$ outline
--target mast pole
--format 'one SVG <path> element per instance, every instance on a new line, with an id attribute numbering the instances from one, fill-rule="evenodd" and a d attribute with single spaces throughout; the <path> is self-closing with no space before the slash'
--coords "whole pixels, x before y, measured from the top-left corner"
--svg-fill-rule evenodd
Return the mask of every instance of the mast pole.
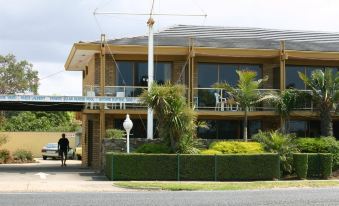
<path id="1" fill-rule="evenodd" d="M 153 62 L 154 54 L 153 34 L 153 30 L 154 20 L 150 17 L 147 22 L 147 24 L 149 28 L 148 47 L 148 91 L 150 91 L 152 83 L 153 83 L 154 75 L 154 60 Z M 148 108 L 147 115 L 147 139 L 153 139 L 153 112 L 152 108 Z"/>

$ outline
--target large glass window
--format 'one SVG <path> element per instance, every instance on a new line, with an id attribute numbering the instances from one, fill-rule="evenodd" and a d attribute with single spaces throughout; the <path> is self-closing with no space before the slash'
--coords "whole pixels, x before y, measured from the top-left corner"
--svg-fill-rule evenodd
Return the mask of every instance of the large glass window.
<path id="1" fill-rule="evenodd" d="M 246 70 L 255 71 L 257 74 L 256 80 L 262 78 L 262 69 L 260 65 L 242 64 L 217 64 L 199 63 L 198 66 L 198 87 L 201 88 L 207 88 L 212 87 L 213 84 L 218 83 L 226 82 L 230 84 L 231 86 L 235 86 L 236 85 L 238 80 L 238 76 L 236 72 L 238 70 Z"/>
<path id="2" fill-rule="evenodd" d="M 198 128 L 197 134 L 198 133 L 198 138 L 209 139 L 242 139 L 243 137 L 243 133 L 242 120 L 201 120 L 207 123 L 208 129 L 202 128 Z M 259 120 L 249 120 L 248 135 L 249 138 L 253 135 L 257 133 L 261 128 L 261 121 Z"/>
<path id="3" fill-rule="evenodd" d="M 137 62 L 123 61 L 119 61 L 118 63 L 118 67 L 116 70 L 116 85 L 119 86 L 147 86 L 148 78 L 148 66 L 147 62 Z M 154 68 L 154 81 L 159 82 L 157 83 L 162 84 L 167 81 L 171 81 L 171 71 L 172 71 L 171 67 L 172 67 L 171 63 L 163 62 L 156 62 Z"/>
<path id="4" fill-rule="evenodd" d="M 312 72 L 313 72 L 316 70 L 324 70 L 325 67 L 306 66 L 286 66 L 286 88 L 304 89 L 308 89 L 304 83 L 300 78 L 298 72 L 305 74 L 307 77 L 311 77 Z M 332 72 L 336 72 L 339 71 L 339 68 L 330 68 L 334 71 Z"/>

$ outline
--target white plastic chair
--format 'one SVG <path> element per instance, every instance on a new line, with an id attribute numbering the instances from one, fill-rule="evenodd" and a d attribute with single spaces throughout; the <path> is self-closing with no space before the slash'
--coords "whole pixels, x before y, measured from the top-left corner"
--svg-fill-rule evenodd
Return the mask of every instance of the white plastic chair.
<path id="1" fill-rule="evenodd" d="M 91 97 L 95 97 L 95 92 L 93 91 L 87 91 L 86 96 Z M 92 102 L 90 103 L 86 103 L 86 108 L 88 108 L 88 105 L 90 109 L 93 109 L 94 107 L 94 103 Z"/>
<path id="2" fill-rule="evenodd" d="M 116 97 L 125 97 L 125 92 L 116 92 Z M 121 108 L 126 109 L 126 104 L 122 102 L 120 102 L 120 109 L 123 109 Z"/>
<path id="3" fill-rule="evenodd" d="M 215 110 L 222 111 L 224 111 L 224 107 L 226 100 L 226 98 L 223 98 L 219 95 L 221 94 L 215 93 L 214 92 L 215 98 Z"/>

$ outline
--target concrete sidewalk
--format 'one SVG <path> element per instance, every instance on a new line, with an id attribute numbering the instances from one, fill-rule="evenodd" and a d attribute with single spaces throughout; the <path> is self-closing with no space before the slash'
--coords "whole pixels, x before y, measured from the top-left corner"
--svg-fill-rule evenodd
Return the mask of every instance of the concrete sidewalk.
<path id="1" fill-rule="evenodd" d="M 107 180 L 107 178 L 102 174 L 89 169 L 81 167 L 81 161 L 67 161 L 67 167 L 60 167 L 60 161 L 56 160 L 45 160 L 37 159 L 38 163 L 26 164 L 12 164 L 0 165 L 0 193 L 7 192 L 115 192 L 132 191 L 126 189 L 114 187 L 112 182 Z"/>

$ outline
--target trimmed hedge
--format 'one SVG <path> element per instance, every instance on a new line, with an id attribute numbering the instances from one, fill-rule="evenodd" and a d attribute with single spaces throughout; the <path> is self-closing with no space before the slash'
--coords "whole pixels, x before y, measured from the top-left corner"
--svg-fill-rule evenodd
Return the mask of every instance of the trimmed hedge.
<path id="1" fill-rule="evenodd" d="M 223 155 L 217 156 L 217 180 L 267 180 L 278 179 L 280 176 L 280 165 L 279 156 L 275 154 L 259 154 L 255 155 Z"/>
<path id="2" fill-rule="evenodd" d="M 331 176 L 332 172 L 332 163 L 333 161 L 332 154 L 328 153 L 302 153 L 293 155 L 295 172 L 300 179 L 311 178 L 322 178 L 326 179 Z"/>
<path id="3" fill-rule="evenodd" d="M 293 154 L 293 165 L 296 173 L 298 177 L 298 178 L 302 179 L 306 179 L 307 178 L 308 166 L 308 156 L 307 154 L 303 154 L 299 153 L 297 154 Z"/>
<path id="4" fill-rule="evenodd" d="M 332 155 L 328 153 L 318 153 L 320 154 L 309 153 L 308 156 L 308 172 L 307 176 L 311 178 L 317 177 L 320 178 L 328 178 L 332 173 Z"/>
<path id="5" fill-rule="evenodd" d="M 280 176 L 280 162 L 278 154 L 257 154 L 235 155 L 191 155 L 151 154 L 118 154 L 106 153 L 106 165 L 105 172 L 107 177 L 111 180 L 204 180 L 208 181 L 217 180 L 266 180 L 278 179 Z"/>
<path id="6" fill-rule="evenodd" d="M 210 181 L 214 180 L 215 172 L 215 166 L 214 162 L 215 156 L 213 155 L 181 155 L 179 156 L 180 180 L 206 180 Z"/>

